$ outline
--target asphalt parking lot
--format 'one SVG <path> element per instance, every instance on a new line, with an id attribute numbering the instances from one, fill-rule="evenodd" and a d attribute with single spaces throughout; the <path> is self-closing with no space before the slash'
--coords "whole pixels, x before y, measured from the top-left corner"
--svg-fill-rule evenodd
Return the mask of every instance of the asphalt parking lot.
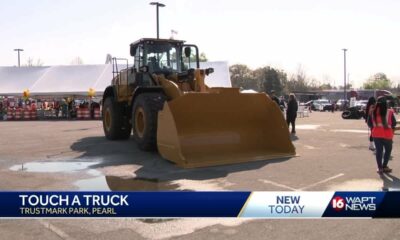
<path id="1" fill-rule="evenodd" d="M 195 169 L 182 169 L 163 159 L 156 153 L 141 152 L 135 145 L 134 140 L 110 142 L 104 139 L 101 121 L 56 121 L 24 122 L 0 122 L 0 190 L 7 190 L 169 190 L 242 190 L 265 191 L 323 191 L 346 190 L 395 190 L 400 188 L 400 137 L 396 135 L 394 141 L 393 159 L 389 165 L 394 170 L 392 174 L 380 176 L 376 172 L 376 165 L 373 153 L 368 148 L 368 131 L 364 120 L 341 120 L 340 113 L 312 112 L 309 117 L 297 118 L 297 135 L 292 137 L 298 157 Z M 400 239 L 400 221 L 387 219 L 381 220 L 363 220 L 323 219 L 304 220 L 202 219 L 74 219 L 67 220 L 32 219 L 28 220 L 0 220 L 0 239 L 161 239 L 296 239 L 300 237 L 306 239 L 344 238 L 351 239 Z"/>

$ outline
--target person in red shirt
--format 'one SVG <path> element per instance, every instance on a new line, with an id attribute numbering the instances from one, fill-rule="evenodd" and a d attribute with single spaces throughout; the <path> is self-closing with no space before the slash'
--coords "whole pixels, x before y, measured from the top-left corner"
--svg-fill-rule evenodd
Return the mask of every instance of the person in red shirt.
<path id="1" fill-rule="evenodd" d="M 388 108 L 388 105 L 385 97 L 379 97 L 375 107 L 368 119 L 368 124 L 371 129 L 372 127 L 372 136 L 374 140 L 376 151 L 376 159 L 378 168 L 377 172 L 381 174 L 381 173 L 385 172 L 387 173 L 392 171 L 392 169 L 388 167 L 389 157 L 390 159 L 393 143 L 394 130 L 396 125 L 396 119 L 394 115 L 394 111 Z M 381 161 L 383 157 L 383 162 Z"/>

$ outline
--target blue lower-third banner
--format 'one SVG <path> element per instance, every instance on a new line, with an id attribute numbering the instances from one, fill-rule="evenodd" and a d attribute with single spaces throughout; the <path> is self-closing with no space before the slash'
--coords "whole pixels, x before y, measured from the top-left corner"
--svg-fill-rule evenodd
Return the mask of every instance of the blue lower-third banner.
<path id="1" fill-rule="evenodd" d="M 164 192 L 0 192 L 0 218 L 61 217 L 118 217 L 151 218 L 202 217 L 232 217 L 255 218 L 333 218 L 337 217 L 344 218 L 400 218 L 400 192 L 261 192 L 231 191 L 196 192 L 180 191 L 166 191 Z"/>

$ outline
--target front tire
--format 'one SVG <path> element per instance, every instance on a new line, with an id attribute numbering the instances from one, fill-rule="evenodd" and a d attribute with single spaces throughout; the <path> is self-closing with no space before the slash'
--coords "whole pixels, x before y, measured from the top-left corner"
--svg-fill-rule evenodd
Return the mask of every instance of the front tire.
<path id="1" fill-rule="evenodd" d="M 123 109 L 120 104 L 114 101 L 113 97 L 107 97 L 104 102 L 103 109 L 103 128 L 106 138 L 110 140 L 128 139 L 131 134 L 131 126 L 126 118 L 123 113 Z"/>
<path id="2" fill-rule="evenodd" d="M 143 93 L 136 98 L 133 105 L 132 110 L 132 125 L 134 137 L 135 140 L 141 150 L 149 151 L 153 151 L 157 150 L 157 132 L 158 112 L 162 109 L 165 99 L 164 95 L 157 93 Z"/>

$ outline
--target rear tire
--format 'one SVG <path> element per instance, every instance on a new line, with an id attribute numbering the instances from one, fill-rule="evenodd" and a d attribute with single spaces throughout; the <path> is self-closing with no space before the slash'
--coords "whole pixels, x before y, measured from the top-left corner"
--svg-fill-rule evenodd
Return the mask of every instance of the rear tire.
<path id="1" fill-rule="evenodd" d="M 143 93 L 136 98 L 133 105 L 132 110 L 132 125 L 134 138 L 136 142 L 141 150 L 149 151 L 153 151 L 157 150 L 157 131 L 158 113 L 162 108 L 165 101 L 164 95 L 157 93 Z"/>
<path id="2" fill-rule="evenodd" d="M 110 140 L 128 139 L 131 134 L 131 126 L 128 120 L 123 113 L 123 109 L 121 105 L 114 101 L 113 97 L 108 97 L 104 102 L 102 115 L 103 123 L 103 128 L 106 138 Z"/>
<path id="3" fill-rule="evenodd" d="M 345 110 L 342 114 L 342 118 L 345 119 L 350 119 L 351 115 L 352 115 L 351 111 L 346 110 L 346 112 Z"/>

